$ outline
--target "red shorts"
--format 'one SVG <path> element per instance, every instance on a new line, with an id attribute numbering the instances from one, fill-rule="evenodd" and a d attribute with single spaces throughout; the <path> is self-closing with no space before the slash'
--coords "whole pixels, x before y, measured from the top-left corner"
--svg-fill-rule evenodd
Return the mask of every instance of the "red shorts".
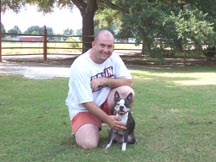
<path id="1" fill-rule="evenodd" d="M 73 132 L 74 133 L 78 132 L 77 131 L 82 125 L 87 124 L 91 124 L 96 125 L 100 130 L 102 126 L 101 122 L 102 124 L 101 120 L 92 114 L 88 112 L 81 112 L 76 115 L 75 115 L 71 121 L 71 125 Z M 108 106 L 108 104 L 106 100 L 101 106 L 101 109 L 106 113 L 109 115 L 112 115 L 113 114 L 110 110 Z"/>

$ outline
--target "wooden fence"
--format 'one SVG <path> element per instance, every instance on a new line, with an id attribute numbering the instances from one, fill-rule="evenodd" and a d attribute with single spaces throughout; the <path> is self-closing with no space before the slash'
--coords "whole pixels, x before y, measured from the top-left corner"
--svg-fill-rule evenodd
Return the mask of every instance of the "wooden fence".
<path id="1" fill-rule="evenodd" d="M 64 54 L 68 55 L 77 54 L 81 54 L 82 52 L 82 36 L 76 35 L 69 36 L 67 35 L 48 35 L 47 32 L 46 28 L 44 25 L 43 34 L 44 35 L 37 35 L 21 34 L 1 33 L 0 46 L 1 46 L 0 53 L 0 63 L 2 60 L 2 56 L 17 55 L 15 56 L 22 55 L 43 55 L 43 59 L 45 63 L 47 60 L 47 55 L 51 54 L 60 55 Z M 128 51 L 140 52 L 141 50 L 141 46 L 136 46 L 134 42 L 130 42 L 121 40 L 117 40 L 115 43 L 115 50 Z M 23 51 L 27 51 L 28 52 L 23 52 Z"/>
<path id="2" fill-rule="evenodd" d="M 7 56 L 30 55 L 39 55 L 43 56 L 43 61 L 45 62 L 47 61 L 47 57 L 49 54 L 62 55 L 68 55 L 81 54 L 82 52 L 82 36 L 76 35 L 69 36 L 63 35 L 48 35 L 47 32 L 46 28 L 44 25 L 43 34 L 41 35 L 17 34 L 3 33 L 0 32 L 0 62 L 2 62 L 2 56 Z M 119 51 L 122 53 L 140 53 L 142 49 L 142 45 L 136 46 L 135 43 L 133 39 L 128 39 L 126 40 L 122 39 L 118 39 L 118 37 L 116 37 L 115 44 L 115 50 Z M 186 50 L 179 51 L 167 50 L 166 49 L 163 51 L 168 52 L 181 52 L 182 54 L 181 58 L 183 59 L 183 63 L 186 64 L 187 60 L 187 53 L 190 52 L 197 53 L 201 53 L 204 51 Z M 214 53 L 216 52 L 214 51 L 208 51 Z"/>

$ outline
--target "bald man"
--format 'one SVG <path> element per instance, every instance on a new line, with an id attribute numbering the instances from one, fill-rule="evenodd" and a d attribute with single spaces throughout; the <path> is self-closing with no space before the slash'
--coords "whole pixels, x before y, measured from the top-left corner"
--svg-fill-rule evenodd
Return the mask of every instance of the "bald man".
<path id="1" fill-rule="evenodd" d="M 129 71 L 120 57 L 120 56 L 113 52 L 114 50 L 114 36 L 110 31 L 106 30 L 101 30 L 96 33 L 94 40 L 92 43 L 92 48 L 85 53 L 81 55 L 75 60 L 71 66 L 71 69 L 69 81 L 69 88 L 68 95 L 66 99 L 66 104 L 68 107 L 72 130 L 72 132 L 75 136 L 75 140 L 77 144 L 81 147 L 85 149 L 92 149 L 97 147 L 99 143 L 99 134 L 102 127 L 102 122 L 104 122 L 110 127 L 119 130 L 126 129 L 125 124 L 121 122 L 119 118 L 113 115 L 114 97 L 114 93 L 117 89 L 121 97 L 126 97 L 130 93 L 134 95 L 134 91 L 132 87 L 132 77 Z"/>

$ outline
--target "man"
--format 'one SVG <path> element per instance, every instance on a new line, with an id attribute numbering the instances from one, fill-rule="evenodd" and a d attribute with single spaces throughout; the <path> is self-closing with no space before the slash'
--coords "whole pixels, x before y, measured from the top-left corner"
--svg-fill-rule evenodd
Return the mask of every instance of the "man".
<path id="1" fill-rule="evenodd" d="M 97 147 L 99 142 L 99 132 L 101 128 L 101 121 L 105 122 L 112 128 L 119 130 L 126 129 L 125 125 L 119 121 L 120 119 L 112 114 L 112 110 L 114 105 L 114 93 L 117 89 L 121 96 L 121 97 L 125 97 L 131 92 L 134 94 L 132 87 L 132 78 L 128 70 L 122 60 L 118 55 L 113 53 L 114 47 L 114 37 L 112 33 L 107 30 L 101 30 L 95 35 L 95 39 L 92 43 L 92 48 L 85 53 L 80 56 L 75 60 L 71 66 L 71 70 L 69 82 L 69 90 L 68 95 L 66 100 L 66 104 L 68 107 L 71 122 L 72 130 L 75 135 L 75 139 L 77 144 L 81 147 L 85 149 L 91 149 Z"/>

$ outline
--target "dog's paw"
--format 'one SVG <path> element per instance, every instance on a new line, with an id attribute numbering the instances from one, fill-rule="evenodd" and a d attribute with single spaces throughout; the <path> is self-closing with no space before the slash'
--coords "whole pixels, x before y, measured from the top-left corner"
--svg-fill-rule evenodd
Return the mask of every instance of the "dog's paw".
<path id="1" fill-rule="evenodd" d="M 135 144 L 137 141 L 134 135 L 131 134 L 129 135 L 127 140 L 128 144 Z"/>
<path id="2" fill-rule="evenodd" d="M 105 148 L 105 149 L 109 149 L 111 146 L 111 144 L 107 144 Z"/>
<path id="3" fill-rule="evenodd" d="M 122 147 L 121 151 L 126 151 L 126 143 L 124 143 L 126 142 L 122 143 Z"/>

